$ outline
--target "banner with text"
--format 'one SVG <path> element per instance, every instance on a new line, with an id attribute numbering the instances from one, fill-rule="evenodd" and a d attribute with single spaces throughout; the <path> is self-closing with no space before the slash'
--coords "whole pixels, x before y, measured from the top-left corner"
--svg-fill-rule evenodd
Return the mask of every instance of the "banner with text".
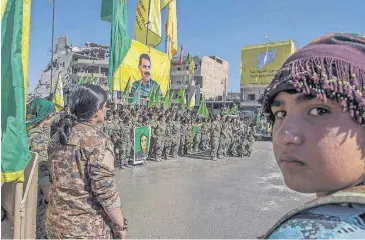
<path id="1" fill-rule="evenodd" d="M 241 49 L 241 85 L 245 86 L 255 84 L 266 84 L 270 83 L 273 78 L 285 61 L 290 55 L 294 53 L 295 49 L 293 41 L 289 40 L 289 41 L 274 42 L 260 45 L 256 45 L 246 46 Z"/>

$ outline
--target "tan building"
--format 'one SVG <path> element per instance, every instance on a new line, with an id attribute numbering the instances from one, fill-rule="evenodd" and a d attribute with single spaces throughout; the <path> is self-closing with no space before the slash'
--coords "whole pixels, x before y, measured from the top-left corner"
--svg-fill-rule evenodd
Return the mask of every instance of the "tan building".
<path id="1" fill-rule="evenodd" d="M 229 63 L 216 56 L 205 56 L 201 57 L 195 56 L 193 58 L 195 65 L 194 77 L 193 78 L 188 70 L 189 66 L 185 64 L 187 58 L 185 55 L 182 66 L 180 63 L 180 57 L 174 57 L 171 62 L 171 71 L 170 75 L 171 79 L 171 89 L 175 91 L 185 87 L 187 94 L 187 100 L 189 101 L 191 95 L 196 91 L 196 105 L 200 104 L 201 95 L 204 94 L 206 99 L 211 100 L 223 100 L 227 96 Z"/>

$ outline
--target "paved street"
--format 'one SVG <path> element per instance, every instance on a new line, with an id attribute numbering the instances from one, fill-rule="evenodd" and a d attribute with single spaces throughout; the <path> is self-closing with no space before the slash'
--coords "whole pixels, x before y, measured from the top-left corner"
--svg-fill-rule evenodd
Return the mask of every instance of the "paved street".
<path id="1" fill-rule="evenodd" d="M 129 222 L 129 229 L 127 238 L 255 238 L 263 233 L 280 217 L 287 211 L 312 198 L 313 196 L 299 194 L 291 191 L 285 187 L 279 170 L 275 163 L 272 152 L 271 142 L 256 142 L 251 157 L 222 159 L 215 162 L 209 160 L 208 156 L 201 154 L 187 158 L 181 158 L 155 163 L 155 162 L 142 166 L 124 170 L 116 170 L 116 179 L 120 187 L 123 211 Z"/>

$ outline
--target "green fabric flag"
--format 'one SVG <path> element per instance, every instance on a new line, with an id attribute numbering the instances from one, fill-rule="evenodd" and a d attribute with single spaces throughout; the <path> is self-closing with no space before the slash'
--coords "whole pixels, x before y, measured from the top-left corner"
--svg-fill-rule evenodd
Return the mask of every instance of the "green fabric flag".
<path id="1" fill-rule="evenodd" d="M 79 84 L 79 85 L 84 83 L 84 74 L 86 73 L 83 72 L 81 77 L 80 78 L 79 80 L 78 78 L 77 84 Z"/>
<path id="2" fill-rule="evenodd" d="M 173 90 L 170 95 L 169 100 L 169 105 L 171 105 L 175 92 L 175 90 Z"/>
<path id="3" fill-rule="evenodd" d="M 170 102 L 170 97 L 171 99 L 169 92 L 167 92 L 164 97 L 163 102 L 163 107 L 165 110 L 169 108 L 171 103 Z"/>
<path id="4" fill-rule="evenodd" d="M 181 88 L 179 91 L 178 95 L 176 99 L 176 103 L 180 103 L 182 108 L 184 109 L 186 105 L 186 102 L 185 89 Z"/>
<path id="5" fill-rule="evenodd" d="M 171 105 L 175 91 L 173 90 L 170 94 L 166 93 L 164 100 L 164 105 L 163 103 L 164 109 L 169 109 Z"/>
<path id="6" fill-rule="evenodd" d="M 127 4 L 127 0 L 102 0 L 101 11 L 101 19 L 105 21 L 111 22 L 111 42 L 110 47 L 109 66 L 108 85 L 110 89 L 114 89 L 113 84 L 113 76 L 116 71 L 121 64 L 131 46 L 131 40 L 128 35 L 127 28 L 127 10 L 126 6 Z"/>
<path id="7" fill-rule="evenodd" d="M 195 102 L 196 98 L 195 100 L 196 96 L 195 98 L 196 92 L 196 90 L 194 90 L 194 92 L 190 99 L 189 104 L 189 108 L 190 110 L 194 109 L 195 106 Z"/>
<path id="8" fill-rule="evenodd" d="M 89 76 L 88 76 L 84 78 L 82 84 L 88 84 L 89 82 Z"/>
<path id="9" fill-rule="evenodd" d="M 193 125 L 192 128 L 191 141 L 192 143 L 196 134 L 200 129 L 201 128 L 201 124 L 196 124 L 198 125 Z"/>
<path id="10" fill-rule="evenodd" d="M 201 100 L 199 108 L 198 113 L 199 115 L 205 118 L 208 118 L 209 114 L 208 107 L 207 109 L 205 97 L 203 94 L 202 101 Z"/>
<path id="11" fill-rule="evenodd" d="M 1 128 L 1 182 L 10 182 L 15 181 L 20 182 L 24 182 L 24 170 L 30 161 L 31 157 L 28 147 L 28 142 L 26 130 L 26 116 L 25 112 L 26 108 L 25 104 L 26 96 L 27 72 L 28 62 L 29 40 L 30 6 L 30 1 L 18 0 L 9 0 L 6 2 L 2 2 L 2 6 L 2 10 L 1 33 Z"/>
<path id="12" fill-rule="evenodd" d="M 138 84 L 138 85 L 134 94 L 132 101 L 133 104 L 139 103 L 140 98 L 141 84 Z"/>
<path id="13" fill-rule="evenodd" d="M 153 84 L 151 91 L 149 92 L 148 99 L 147 107 L 149 108 L 154 104 L 155 100 L 155 91 L 154 86 Z"/>
<path id="14" fill-rule="evenodd" d="M 190 63 L 191 58 L 190 53 L 188 53 L 187 58 L 185 62 L 186 65 Z"/>
<path id="15" fill-rule="evenodd" d="M 192 58 L 189 64 L 189 70 L 191 73 L 194 78 L 195 70 L 195 64 L 193 59 Z"/>
<path id="16" fill-rule="evenodd" d="M 126 86 L 123 92 L 122 96 L 123 102 L 128 101 L 130 93 L 130 80 L 129 78 Z"/>
<path id="17" fill-rule="evenodd" d="M 232 107 L 229 112 L 228 114 L 231 115 L 236 114 L 238 107 L 239 106 L 236 105 L 232 106 Z"/>
<path id="18" fill-rule="evenodd" d="M 155 98 L 154 96 L 155 102 L 156 103 L 158 107 L 159 106 L 161 101 L 161 96 L 160 92 L 161 94 L 160 86 L 160 84 L 155 92 Z"/>

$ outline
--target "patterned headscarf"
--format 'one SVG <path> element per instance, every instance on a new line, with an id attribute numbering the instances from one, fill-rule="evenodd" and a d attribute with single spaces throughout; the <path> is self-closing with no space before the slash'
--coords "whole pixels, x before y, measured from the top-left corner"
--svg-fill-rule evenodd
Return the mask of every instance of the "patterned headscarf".
<path id="1" fill-rule="evenodd" d="M 55 108 L 54 104 L 51 102 L 47 100 L 39 98 L 35 98 L 27 107 L 26 123 L 26 127 L 28 131 L 36 126 L 54 112 Z"/>
<path id="2" fill-rule="evenodd" d="M 275 121 L 271 111 L 271 104 L 277 94 L 282 91 L 293 89 L 299 93 L 312 94 L 316 95 L 319 100 L 326 101 L 330 99 L 339 104 L 344 110 L 349 112 L 351 118 L 360 124 L 365 126 L 365 36 L 361 36 L 356 34 L 342 33 L 334 33 L 318 38 L 306 46 L 300 49 L 288 58 L 265 91 L 262 101 L 263 107 L 263 112 L 267 114 L 271 122 Z"/>

